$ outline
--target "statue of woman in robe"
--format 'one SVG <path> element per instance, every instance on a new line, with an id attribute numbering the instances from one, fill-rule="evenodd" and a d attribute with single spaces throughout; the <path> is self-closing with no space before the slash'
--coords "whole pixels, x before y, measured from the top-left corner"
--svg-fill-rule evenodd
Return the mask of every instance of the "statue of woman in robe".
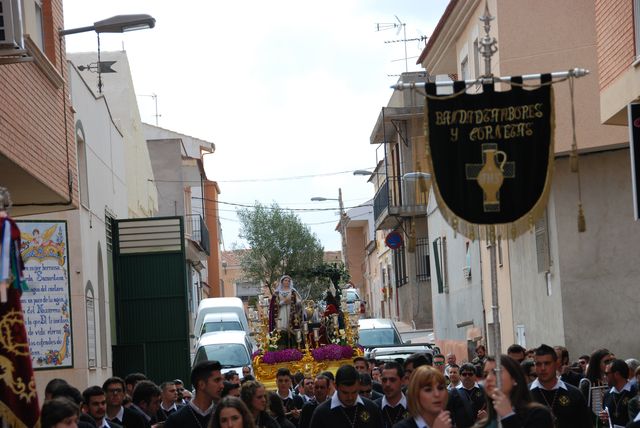
<path id="1" fill-rule="evenodd" d="M 302 305 L 301 307 L 302 298 L 294 287 L 291 277 L 287 275 L 283 275 L 280 279 L 278 285 L 274 291 L 270 304 L 269 319 L 269 331 L 276 329 L 291 332 L 295 329 L 300 328 L 302 320 Z"/>

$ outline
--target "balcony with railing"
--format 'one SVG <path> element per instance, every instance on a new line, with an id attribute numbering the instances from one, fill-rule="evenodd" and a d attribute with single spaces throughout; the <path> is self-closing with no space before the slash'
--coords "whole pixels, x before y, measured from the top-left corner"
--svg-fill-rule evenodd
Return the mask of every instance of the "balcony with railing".
<path id="1" fill-rule="evenodd" d="M 374 214 L 376 229 L 380 230 L 394 228 L 397 224 L 397 220 L 393 217 L 415 217 L 427 214 L 428 194 L 428 183 L 423 179 L 405 179 L 391 176 L 387 178 L 384 183 L 380 186 L 374 198 Z"/>
<path id="2" fill-rule="evenodd" d="M 192 255 L 198 260 L 206 260 L 210 253 L 210 243 L 209 232 L 203 217 L 199 214 L 189 214 L 184 216 L 185 220 L 185 237 L 189 243 L 195 247 L 193 253 L 198 253 Z M 189 257 L 192 251 L 187 250 Z"/>

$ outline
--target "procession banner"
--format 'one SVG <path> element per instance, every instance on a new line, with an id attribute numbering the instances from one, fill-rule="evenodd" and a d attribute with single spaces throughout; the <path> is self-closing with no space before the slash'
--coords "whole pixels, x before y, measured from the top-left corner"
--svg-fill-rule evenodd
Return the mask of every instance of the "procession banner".
<path id="1" fill-rule="evenodd" d="M 36 387 L 24 318 L 20 297 L 24 287 L 23 276 L 23 265 L 20 256 L 20 232 L 15 221 L 8 217 L 0 214 L 0 286 L 3 290 L 0 294 L 0 383 L 0 419 L 5 427 L 18 428 L 39 427 L 39 407 Z M 3 197 L 1 188 L 0 199 Z"/>
<path id="2" fill-rule="evenodd" d="M 23 293 L 21 299 L 34 369 L 52 369 L 73 367 L 70 292 L 67 229 L 66 221 L 19 221 L 22 241 L 21 252 L 25 267 L 25 276 L 29 289 Z"/>
<path id="3" fill-rule="evenodd" d="M 427 166 L 432 176 L 436 199 L 443 215 L 454 229 L 471 238 L 481 237 L 490 229 L 482 226 L 493 226 L 501 236 L 513 238 L 532 228 L 546 207 L 553 169 L 554 146 L 553 142 L 554 126 L 553 93 L 549 75 L 543 75 L 542 84 L 534 89 L 525 89 L 516 77 L 510 90 L 495 92 L 493 85 L 484 85 L 482 93 L 470 94 L 465 91 L 464 82 L 455 82 L 453 95 L 437 96 L 435 83 L 426 84 L 427 98 L 425 105 L 425 132 L 427 144 Z"/>

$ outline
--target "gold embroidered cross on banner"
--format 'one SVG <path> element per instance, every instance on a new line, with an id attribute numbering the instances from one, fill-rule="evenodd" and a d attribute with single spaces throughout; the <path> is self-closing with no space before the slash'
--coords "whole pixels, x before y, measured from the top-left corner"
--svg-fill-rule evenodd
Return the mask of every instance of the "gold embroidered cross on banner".
<path id="1" fill-rule="evenodd" d="M 507 156 L 505 152 L 498 150 L 497 144 L 493 143 L 486 143 L 481 145 L 482 153 L 482 163 L 476 164 L 466 164 L 465 168 L 467 180 L 476 180 L 478 184 L 483 190 L 483 206 L 484 212 L 500 212 L 500 190 L 503 184 L 505 178 L 515 178 L 515 162 L 507 162 Z"/>

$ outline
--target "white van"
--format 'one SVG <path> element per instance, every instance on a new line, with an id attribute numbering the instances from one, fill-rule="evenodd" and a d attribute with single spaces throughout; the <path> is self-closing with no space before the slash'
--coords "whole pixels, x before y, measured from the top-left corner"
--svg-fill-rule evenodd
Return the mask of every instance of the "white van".
<path id="1" fill-rule="evenodd" d="M 227 312 L 222 313 L 210 313 L 205 315 L 201 330 L 197 336 L 201 336 L 206 333 L 222 331 L 245 331 L 240 320 L 237 313 Z"/>
<path id="2" fill-rule="evenodd" d="M 241 299 L 237 297 L 220 297 L 218 298 L 208 298 L 201 300 L 199 305 L 193 332 L 196 339 L 200 337 L 202 333 L 205 316 L 212 314 L 223 314 L 227 313 L 235 314 L 240 322 L 243 330 L 249 335 L 250 331 L 248 320 L 246 316 L 243 303 Z"/>
<path id="3" fill-rule="evenodd" d="M 198 342 L 194 359 L 193 365 L 206 360 L 217 360 L 222 364 L 222 374 L 232 370 L 242 376 L 242 367 L 247 366 L 253 371 L 251 360 L 253 349 L 251 342 L 245 332 L 241 331 L 220 331 L 218 332 L 206 333 L 201 336 Z"/>

